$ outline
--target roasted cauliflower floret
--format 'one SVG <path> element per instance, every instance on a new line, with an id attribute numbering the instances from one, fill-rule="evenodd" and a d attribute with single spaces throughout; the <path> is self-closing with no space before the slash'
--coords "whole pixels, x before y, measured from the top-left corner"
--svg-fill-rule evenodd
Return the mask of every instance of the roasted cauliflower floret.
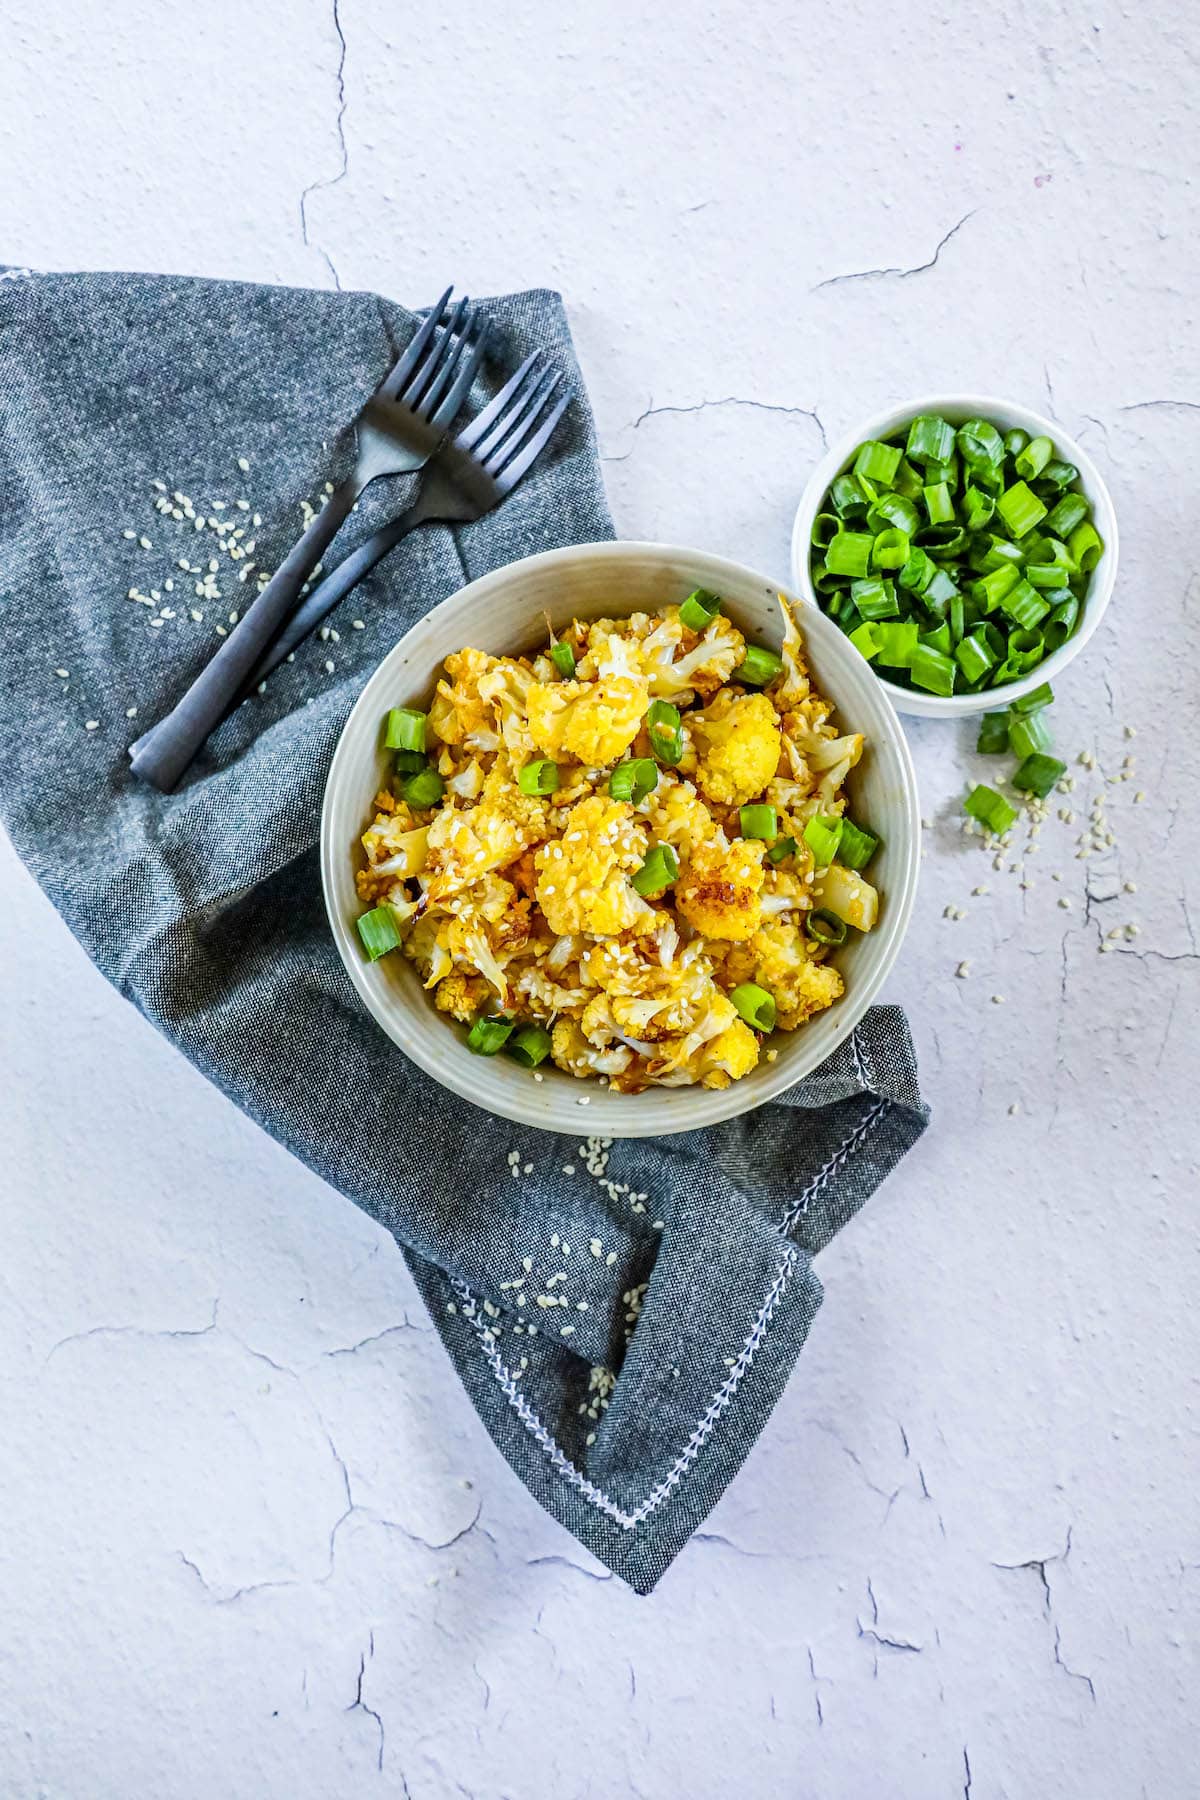
<path id="1" fill-rule="evenodd" d="M 752 1070 L 759 1061 L 759 1043 L 753 1031 L 740 1019 L 736 1019 L 703 1047 L 695 1059 L 696 1075 L 702 1085 L 710 1088 L 723 1089 Z"/>
<path id="2" fill-rule="evenodd" d="M 657 787 L 637 804 L 637 813 L 647 821 L 655 841 L 669 843 L 683 861 L 689 858 L 698 844 L 715 839 L 719 827 L 692 784 L 666 771 L 660 771 Z"/>
<path id="3" fill-rule="evenodd" d="M 870 931 L 876 922 L 878 911 L 878 892 L 861 873 L 847 869 L 835 862 L 818 878 L 813 891 L 815 905 L 832 911 L 847 924 L 863 932 Z"/>
<path id="4" fill-rule="evenodd" d="M 444 666 L 448 679 L 439 680 L 429 714 L 430 727 L 437 738 L 449 745 L 468 745 L 481 750 L 495 750 L 499 744 L 492 708 L 480 692 L 480 681 L 500 660 L 469 646 L 445 658 Z"/>
<path id="5" fill-rule="evenodd" d="M 550 828 L 545 800 L 523 794 L 501 759 L 488 774 L 479 801 L 473 806 L 456 811 L 446 799 L 428 827 L 423 873 L 430 903 L 438 903 L 489 872 L 515 862 L 528 847 L 546 838 Z"/>
<path id="6" fill-rule="evenodd" d="M 724 688 L 706 709 L 689 717 L 691 739 L 697 756 L 696 781 L 704 796 L 718 805 L 740 806 L 759 794 L 776 773 L 782 745 L 778 718 L 770 700 L 764 694 L 738 695 Z"/>
<path id="7" fill-rule="evenodd" d="M 527 697 L 529 732 L 538 750 L 556 760 L 575 759 L 590 767 L 602 767 L 620 758 L 634 740 L 649 703 L 649 688 L 642 677 L 621 674 L 591 682 L 575 681 L 530 685 Z"/>
<path id="8" fill-rule="evenodd" d="M 623 1073 L 633 1061 L 633 1053 L 628 1047 L 619 1044 L 608 1048 L 598 1048 L 589 1043 L 575 1019 L 561 1019 L 553 1027 L 551 1037 L 551 1056 L 558 1067 L 580 1079 L 586 1079 L 601 1073 L 611 1076 Z"/>
<path id="9" fill-rule="evenodd" d="M 570 809 L 563 822 L 561 837 L 543 845 L 535 854 L 537 900 L 551 930 L 559 937 L 577 932 L 609 936 L 638 927 L 653 927 L 658 915 L 636 892 L 628 879 L 645 858 L 646 832 L 629 805 L 595 794 Z"/>
<path id="10" fill-rule="evenodd" d="M 651 696 L 672 699 L 690 697 L 693 693 L 706 697 L 716 692 L 729 678 L 745 654 L 745 640 L 740 632 L 723 614 L 718 614 L 691 648 L 678 654 L 680 646 L 692 636 L 678 621 L 678 608 L 669 608 L 659 629 L 643 640 L 640 649 L 649 679 Z"/>
<path id="11" fill-rule="evenodd" d="M 759 896 L 764 877 L 762 841 L 738 838 L 731 843 L 720 837 L 699 846 L 675 883 L 676 910 L 703 937 L 721 940 L 737 940 L 749 938 L 759 926 L 761 913 Z"/>
<path id="12" fill-rule="evenodd" d="M 808 942 L 792 919 L 778 918 L 766 921 L 748 941 L 732 944 L 718 957 L 718 976 L 728 989 L 752 980 L 770 992 L 776 1001 L 778 1029 L 792 1030 L 839 998 L 843 990 L 842 977 L 831 964 L 811 960 Z"/>
<path id="13" fill-rule="evenodd" d="M 434 989 L 435 1004 L 438 1009 L 465 1023 L 471 1021 L 489 994 L 489 984 L 480 976 L 473 975 L 461 970 L 454 970 L 443 978 Z"/>

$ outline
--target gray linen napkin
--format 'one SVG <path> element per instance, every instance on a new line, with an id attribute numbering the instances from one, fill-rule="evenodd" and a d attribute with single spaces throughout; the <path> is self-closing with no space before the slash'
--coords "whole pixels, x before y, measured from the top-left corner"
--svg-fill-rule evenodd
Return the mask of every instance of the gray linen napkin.
<path id="1" fill-rule="evenodd" d="M 561 1139 L 485 1117 L 432 1084 L 364 1015 L 337 959 L 324 918 L 315 847 L 324 778 L 341 725 L 370 670 L 417 617 L 470 579 L 533 550 L 612 535 L 583 388 L 559 297 L 535 291 L 488 303 L 504 350 L 488 389 L 535 345 L 556 358 L 579 397 L 554 448 L 495 516 L 465 528 L 426 528 L 410 538 L 331 618 L 341 641 L 314 642 L 222 727 L 177 793 L 166 798 L 129 778 L 125 745 L 175 699 L 215 646 L 214 628 L 254 590 L 218 551 L 216 529 L 154 512 L 157 479 L 243 534 L 244 558 L 270 570 L 298 532 L 301 510 L 346 464 L 345 427 L 414 327 L 413 315 L 377 297 L 126 274 L 43 275 L 0 274 L 0 618 L 0 810 L 17 849 L 102 972 L 249 1116 L 395 1234 L 470 1396 L 498 1447 L 543 1506 L 638 1592 L 649 1592 L 741 1465 L 787 1380 L 822 1295 L 811 1261 L 918 1137 L 927 1119 L 903 1014 L 878 1007 L 828 1065 L 773 1105 L 721 1127 L 642 1144 Z M 347 527 L 349 545 L 400 507 L 398 485 L 377 484 Z"/>

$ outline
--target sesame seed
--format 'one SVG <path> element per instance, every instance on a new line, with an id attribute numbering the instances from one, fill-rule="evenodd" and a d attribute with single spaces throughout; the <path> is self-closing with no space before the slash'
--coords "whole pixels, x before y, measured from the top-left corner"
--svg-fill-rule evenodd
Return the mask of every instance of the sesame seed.
<path id="1" fill-rule="evenodd" d="M 332 674 L 335 669 L 335 665 L 333 660 L 327 658 L 324 663 L 324 668 L 327 674 Z"/>
<path id="2" fill-rule="evenodd" d="M 138 540 L 140 547 L 147 550 L 153 548 L 152 543 L 148 536 L 142 534 Z"/>
<path id="3" fill-rule="evenodd" d="M 64 668 L 57 668 L 52 672 L 58 677 L 65 680 L 69 678 L 69 671 Z"/>
<path id="4" fill-rule="evenodd" d="M 611 1251 L 606 1255 L 605 1260 L 606 1266 L 610 1267 L 614 1265 L 617 1259 L 616 1253 Z"/>
<path id="5" fill-rule="evenodd" d="M 240 470 L 244 472 L 248 472 L 250 468 L 250 464 L 247 458 L 240 456 L 237 459 L 237 465 Z"/>
<path id="6" fill-rule="evenodd" d="M 1070 899 L 1065 896 L 1061 896 L 1058 900 L 1058 907 L 1064 910 L 1071 910 L 1072 903 Z"/>
<path id="7" fill-rule="evenodd" d="M 963 960 L 957 967 L 955 972 L 958 979 L 965 979 L 969 977 L 969 963 Z"/>
<path id="8" fill-rule="evenodd" d="M 99 720 L 90 720 L 85 722 L 85 730 L 89 732 L 96 731 L 99 727 Z"/>
<path id="9" fill-rule="evenodd" d="M 1127 893 L 1133 893 L 1137 892 L 1137 883 L 1130 881 L 1124 882 L 1124 891 Z"/>
<path id="10" fill-rule="evenodd" d="M 1019 1111 L 1019 1103 L 1014 1101 L 1010 1105 L 1008 1109 L 1009 1116 L 1015 1116 Z"/>
<path id="11" fill-rule="evenodd" d="M 991 998 L 993 1004 L 1001 1005 L 1006 1003 L 1005 997 L 1001 995 L 993 994 Z"/>

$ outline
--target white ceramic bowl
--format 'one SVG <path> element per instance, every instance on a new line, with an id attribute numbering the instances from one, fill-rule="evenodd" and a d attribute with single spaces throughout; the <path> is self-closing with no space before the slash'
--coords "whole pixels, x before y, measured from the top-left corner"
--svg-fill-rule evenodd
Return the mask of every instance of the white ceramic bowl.
<path id="1" fill-rule="evenodd" d="M 792 579 L 796 591 L 815 606 L 816 600 L 810 573 L 811 528 L 832 481 L 850 465 L 862 441 L 887 438 L 918 414 L 938 414 L 956 426 L 976 416 L 992 422 L 1003 432 L 1020 427 L 1032 437 L 1043 433 L 1054 441 L 1056 455 L 1079 468 L 1079 488 L 1091 503 L 1095 524 L 1105 548 L 1092 577 L 1076 632 L 1063 646 L 1020 680 L 976 693 L 942 697 L 897 685 L 878 675 L 898 710 L 908 715 L 949 718 L 974 714 L 1007 704 L 1058 676 L 1078 656 L 1094 633 L 1111 599 L 1118 565 L 1118 531 L 1112 501 L 1104 481 L 1086 451 L 1058 425 L 1030 409 L 993 397 L 969 395 L 937 395 L 916 400 L 866 419 L 835 443 L 814 471 L 805 488 L 794 521 L 792 541 Z"/>
<path id="2" fill-rule="evenodd" d="M 467 644 L 495 654 L 515 654 L 545 643 L 546 616 L 559 629 L 576 617 L 620 616 L 677 602 L 699 585 L 721 593 L 725 612 L 753 639 L 778 648 L 783 634 L 777 584 L 738 565 L 698 551 L 638 543 L 609 542 L 550 551 L 515 563 L 468 585 L 421 620 L 381 662 L 347 720 L 330 767 L 321 820 L 321 875 L 334 938 L 353 984 L 368 1010 L 404 1053 L 452 1091 L 493 1113 L 547 1130 L 617 1137 L 657 1136 L 708 1125 L 759 1106 L 814 1070 L 848 1036 L 880 989 L 904 938 L 914 901 L 919 861 L 919 807 L 911 757 L 891 703 L 866 664 L 836 626 L 811 605 L 798 608 L 814 677 L 846 726 L 866 733 L 867 749 L 849 784 L 855 813 L 884 840 L 870 871 L 881 892 L 880 921 L 870 935 L 854 935 L 837 957 L 847 985 L 843 999 L 794 1033 L 779 1033 L 771 1040 L 779 1056 L 726 1089 L 655 1088 L 626 1096 L 543 1065 L 541 1083 L 505 1055 L 482 1059 L 466 1050 L 466 1031 L 436 1011 L 412 964 L 398 952 L 369 965 L 363 958 L 354 921 L 361 910 L 353 874 L 363 861 L 358 839 L 372 816 L 372 798 L 390 774 L 391 758 L 380 748 L 380 725 L 389 707 L 405 704 L 427 707 L 444 657 Z"/>

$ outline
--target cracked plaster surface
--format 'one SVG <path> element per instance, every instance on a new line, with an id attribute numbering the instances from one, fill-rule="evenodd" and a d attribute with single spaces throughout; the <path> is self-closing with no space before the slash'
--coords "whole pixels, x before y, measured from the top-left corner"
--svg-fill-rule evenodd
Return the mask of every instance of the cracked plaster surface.
<path id="1" fill-rule="evenodd" d="M 1189 473 L 1198 457 L 1189 174 L 1197 133 L 1183 12 L 1171 5 L 996 15 L 988 23 L 770 6 L 564 12 L 541 1 L 507 19 L 474 5 L 415 21 L 376 0 L 214 8 L 207 29 L 124 0 L 90 22 L 85 58 L 70 0 L 6 14 L 0 145 L 20 178 L 4 185 L 0 257 L 36 267 L 144 267 L 383 291 L 422 304 L 452 279 L 476 293 L 547 283 L 565 292 L 593 402 L 614 516 L 623 535 L 703 544 L 786 579 L 791 510 L 827 438 L 904 395 L 956 387 L 1038 401 L 1089 448 L 1112 487 L 1124 540 L 1118 596 L 1092 648 L 1061 683 L 1054 718 L 1086 808 L 1103 791 L 1116 843 L 1083 862 L 1067 825 L 1046 827 L 1028 890 L 958 832 L 961 784 L 988 776 L 968 728 L 909 725 L 928 827 L 918 912 L 887 995 L 909 1008 L 936 1127 L 820 1264 L 827 1298 L 795 1379 L 741 1477 L 650 1601 L 637 1601 L 543 1515 L 489 1445 L 443 1356 L 392 1242 L 236 1114 L 104 986 L 4 845 L 0 845 L 0 1582 L 0 1788 L 7 1800 L 345 1796 L 703 1800 L 773 1795 L 1184 1800 L 1197 1762 L 1196 1245 L 1197 906 L 1200 618 Z M 920 110 L 881 104 L 919 86 Z M 382 652 L 367 626 L 363 674 Z M 1106 785 L 1132 753 L 1135 781 Z"/>

